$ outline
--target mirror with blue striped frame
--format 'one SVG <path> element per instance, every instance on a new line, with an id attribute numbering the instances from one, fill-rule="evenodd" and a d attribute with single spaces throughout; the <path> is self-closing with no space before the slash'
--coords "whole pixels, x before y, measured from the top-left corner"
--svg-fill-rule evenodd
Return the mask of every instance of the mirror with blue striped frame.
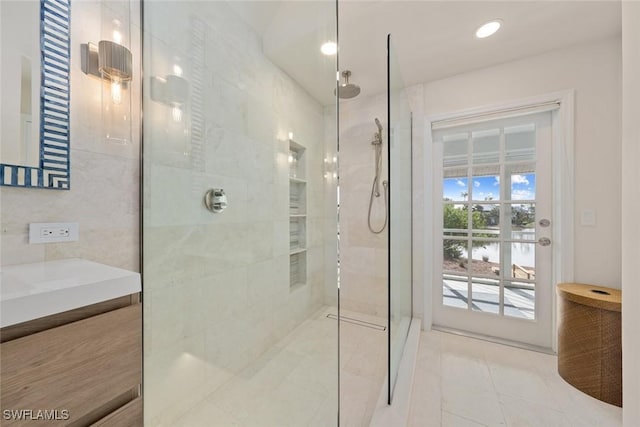
<path id="1" fill-rule="evenodd" d="M 39 0 L 40 12 L 28 10 L 34 2 L 1 2 L 3 35 L 2 80 L 11 86 L 3 87 L 2 144 L 0 163 L 0 185 L 19 187 L 68 190 L 70 186 L 70 32 L 71 0 Z M 24 25 L 39 20 L 39 39 L 29 44 L 28 37 L 17 37 L 16 31 L 31 33 L 34 25 Z M 40 76 L 39 85 L 32 84 L 31 77 Z M 7 10 L 12 7 L 20 9 Z"/>

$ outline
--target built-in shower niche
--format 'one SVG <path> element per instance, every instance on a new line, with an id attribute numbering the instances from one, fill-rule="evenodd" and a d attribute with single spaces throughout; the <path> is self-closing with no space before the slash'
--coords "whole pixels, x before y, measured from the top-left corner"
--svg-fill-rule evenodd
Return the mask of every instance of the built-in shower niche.
<path id="1" fill-rule="evenodd" d="M 307 187 L 306 176 L 305 147 L 290 139 L 289 144 L 289 208 L 290 218 L 289 222 L 290 244 L 290 289 L 306 284 L 307 280 L 306 258 L 307 256 L 306 221 L 307 217 L 306 200 L 306 193 Z"/>
<path id="2" fill-rule="evenodd" d="M 290 239 L 290 253 L 291 255 L 299 253 L 306 251 L 306 218 L 296 216 L 292 216 L 289 221 Z"/>
<path id="3" fill-rule="evenodd" d="M 294 289 L 298 287 L 302 286 L 306 284 L 306 251 L 301 252 L 290 255 L 290 289 Z"/>
<path id="4" fill-rule="evenodd" d="M 290 177 L 289 182 L 290 182 L 289 193 L 289 209 L 290 217 L 297 217 L 306 218 L 306 182 L 298 178 Z"/>

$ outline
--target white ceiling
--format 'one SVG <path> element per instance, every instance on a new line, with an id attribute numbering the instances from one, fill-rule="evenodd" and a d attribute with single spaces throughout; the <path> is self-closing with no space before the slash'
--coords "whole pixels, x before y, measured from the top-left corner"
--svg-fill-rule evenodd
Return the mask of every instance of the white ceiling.
<path id="1" fill-rule="evenodd" d="M 576 44 L 614 36 L 621 33 L 621 5 L 619 0 L 603 1 L 443 1 L 348 1 L 340 0 L 339 7 L 340 70 L 352 70 L 351 82 L 361 86 L 361 97 L 384 92 L 386 85 L 386 35 L 392 34 L 392 44 L 405 85 L 430 81 Z M 335 58 L 322 55 L 318 49 L 323 41 L 335 38 L 335 3 L 331 1 L 231 1 L 232 6 L 252 28 L 262 36 L 265 54 L 325 106 L 333 103 Z M 494 18 L 503 19 L 503 27 L 497 34 L 487 39 L 476 39 L 473 32 L 482 24 Z"/>

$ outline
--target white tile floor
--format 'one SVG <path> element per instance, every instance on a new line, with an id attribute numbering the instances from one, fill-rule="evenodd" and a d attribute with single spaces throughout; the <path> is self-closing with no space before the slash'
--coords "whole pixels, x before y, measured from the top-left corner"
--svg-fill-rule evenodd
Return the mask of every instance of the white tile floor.
<path id="1" fill-rule="evenodd" d="M 622 425 L 622 412 L 620 408 L 603 403 L 575 389 L 564 381 L 557 373 L 555 356 L 539 353 L 445 333 L 430 331 L 422 332 L 415 372 L 409 425 L 413 427 L 452 426 L 532 426 L 614 427 Z"/>
<path id="2" fill-rule="evenodd" d="M 340 394 L 341 401 L 340 406 L 341 417 L 340 422 L 340 427 L 366 427 L 370 424 L 386 374 L 387 366 L 387 332 L 342 321 L 340 332 L 341 351 Z M 380 325 L 387 325 L 386 319 L 342 310 L 340 315 Z"/>
<path id="3" fill-rule="evenodd" d="M 178 420 L 166 423 L 174 427 L 229 427 L 233 426 L 252 427 L 328 427 L 336 425 L 337 405 L 337 321 L 326 317 L 328 313 L 336 314 L 336 308 L 325 307 L 310 318 L 239 374 L 202 400 L 198 402 Z M 340 330 L 342 346 L 340 359 L 341 367 L 341 427 L 369 426 L 386 371 L 386 332 L 342 321 Z M 383 319 L 343 311 L 343 315 L 378 324 L 386 324 Z"/>
<path id="4" fill-rule="evenodd" d="M 327 309 L 323 309 L 304 322 L 287 336 L 237 375 L 200 401 L 177 421 L 171 423 L 171 427 L 226 427 L 237 426 L 248 427 L 323 426 L 335 424 L 337 409 L 337 358 L 336 321 L 325 317 Z"/>
<path id="5" fill-rule="evenodd" d="M 539 426 L 608 427 L 621 426 L 621 409 L 598 401 L 576 390 L 561 379 L 556 372 L 556 357 L 446 333 L 431 331 L 422 333 L 415 372 L 409 427 L 461 426 Z M 325 316 L 329 313 L 335 313 L 335 309 L 327 307 L 317 313 L 236 377 L 199 402 L 180 419 L 167 425 L 178 427 L 268 427 L 301 426 L 328 427 L 335 426 L 337 406 L 337 377 L 336 321 Z M 365 427 L 369 425 L 386 372 L 386 332 L 358 325 L 341 322 L 341 427 Z M 385 320 L 354 313 L 342 313 L 348 316 L 383 325 Z"/>

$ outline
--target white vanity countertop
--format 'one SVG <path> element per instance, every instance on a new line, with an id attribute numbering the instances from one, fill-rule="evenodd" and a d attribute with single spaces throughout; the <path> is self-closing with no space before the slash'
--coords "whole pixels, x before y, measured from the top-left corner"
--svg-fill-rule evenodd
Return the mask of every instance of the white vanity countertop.
<path id="1" fill-rule="evenodd" d="M 0 327 L 8 326 L 124 296 L 141 292 L 141 274 L 82 259 L 65 259 L 29 264 L 22 264 L 2 267 L 0 274 Z"/>

